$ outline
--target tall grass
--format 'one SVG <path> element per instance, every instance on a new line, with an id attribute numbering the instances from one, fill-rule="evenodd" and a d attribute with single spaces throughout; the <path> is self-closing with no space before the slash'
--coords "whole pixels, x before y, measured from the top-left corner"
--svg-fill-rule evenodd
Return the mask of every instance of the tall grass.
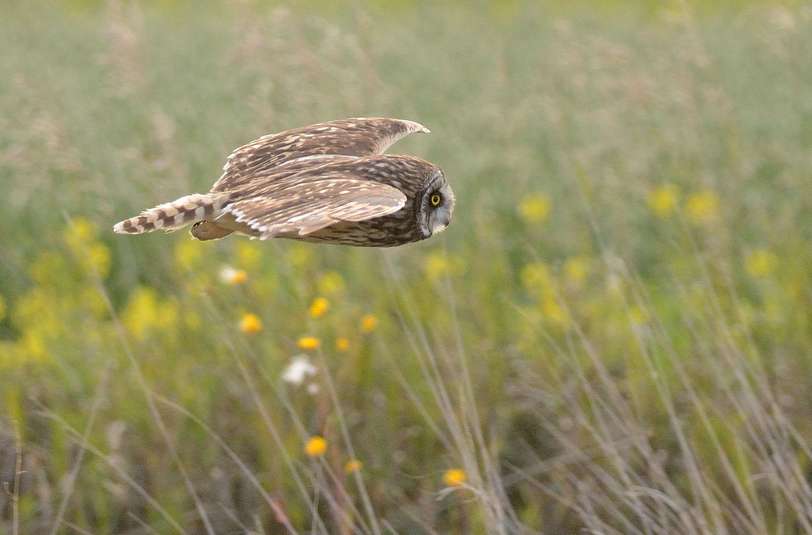
<path id="1" fill-rule="evenodd" d="M 758 5 L 710 10 L 685 3 L 597 11 L 519 2 L 486 4 L 368 3 L 340 10 L 324 2 L 291 7 L 250 2 L 191 4 L 35 2 L 5 7 L 0 23 L 0 192 L 0 531 L 14 533 L 612 533 L 791 534 L 812 532 L 810 391 L 812 223 L 809 173 L 812 168 L 812 74 L 806 52 L 812 44 L 812 12 L 805 6 Z M 458 208 L 449 231 L 427 242 L 392 250 L 365 250 L 275 241 L 192 242 L 185 233 L 128 238 L 111 235 L 112 223 L 145 207 L 210 186 L 230 149 L 261 134 L 324 119 L 380 114 L 419 120 L 434 132 L 394 147 L 441 164 L 458 194 Z M 302 353 L 312 367 L 301 384 L 284 380 L 289 365 Z M 326 451 L 307 446 L 316 435 L 326 440 Z"/>

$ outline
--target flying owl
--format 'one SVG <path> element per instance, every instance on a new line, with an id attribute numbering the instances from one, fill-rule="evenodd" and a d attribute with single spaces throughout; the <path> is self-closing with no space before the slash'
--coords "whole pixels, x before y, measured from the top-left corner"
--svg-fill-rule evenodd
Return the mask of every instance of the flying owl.
<path id="1" fill-rule="evenodd" d="M 327 122 L 267 135 L 234 150 L 225 163 L 223 173 L 208 193 L 188 195 L 144 211 L 139 215 L 117 223 L 113 228 L 116 233 L 139 234 L 156 230 L 172 231 L 192 223 L 191 235 L 200 240 L 220 239 L 234 232 L 259 239 L 282 238 L 359 246 L 389 247 L 422 240 L 445 229 L 451 221 L 456 198 L 439 166 L 415 157 L 382 154 L 393 143 L 412 133 L 429 133 L 428 129 L 413 121 L 384 118 L 354 118 Z"/>

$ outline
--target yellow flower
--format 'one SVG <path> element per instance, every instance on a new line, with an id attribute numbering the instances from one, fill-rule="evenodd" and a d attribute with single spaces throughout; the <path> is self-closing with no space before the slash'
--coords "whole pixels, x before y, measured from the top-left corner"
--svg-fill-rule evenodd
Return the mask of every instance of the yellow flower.
<path id="1" fill-rule="evenodd" d="M 300 269 L 307 267 L 313 260 L 313 249 L 310 247 L 294 244 L 291 248 L 287 256 L 289 261 L 293 267 Z"/>
<path id="2" fill-rule="evenodd" d="M 84 218 L 75 218 L 68 226 L 64 234 L 64 240 L 76 259 L 78 265 L 83 272 L 96 274 L 101 277 L 105 277 L 109 271 L 110 263 L 110 254 L 107 247 L 95 240 L 96 232 L 95 226 Z"/>
<path id="3" fill-rule="evenodd" d="M 68 326 L 62 316 L 68 313 L 69 303 L 60 304 L 63 297 L 54 294 L 52 290 L 47 290 L 42 287 L 34 287 L 19 297 L 16 302 L 13 317 L 13 323 L 22 330 L 37 330 L 42 332 L 57 333 L 64 333 Z"/>
<path id="4" fill-rule="evenodd" d="M 106 246 L 100 243 L 91 243 L 88 247 L 84 255 L 79 261 L 85 271 L 96 273 L 99 277 L 105 277 L 109 271 L 110 263 L 110 253 Z"/>
<path id="5" fill-rule="evenodd" d="M 77 298 L 81 303 L 82 308 L 92 313 L 95 317 L 100 318 L 105 317 L 108 312 L 107 304 L 102 293 L 95 288 L 90 286 L 86 286 L 77 291 Z"/>
<path id="6" fill-rule="evenodd" d="M 446 486 L 451 487 L 458 487 L 462 485 L 466 482 L 467 477 L 465 472 L 461 469 L 457 468 L 453 468 L 445 471 L 443 475 L 443 481 Z"/>
<path id="7" fill-rule="evenodd" d="M 307 350 L 314 350 L 320 348 L 320 341 L 318 338 L 311 336 L 304 336 L 299 338 L 297 344 L 300 349 Z"/>
<path id="8" fill-rule="evenodd" d="M 371 314 L 367 314 L 361 317 L 360 326 L 361 331 L 365 333 L 369 333 L 375 330 L 378 324 L 378 320 L 377 317 Z"/>
<path id="9" fill-rule="evenodd" d="M 671 216 L 676 209 L 679 199 L 679 189 L 674 185 L 668 183 L 657 188 L 649 193 L 648 200 L 649 207 L 656 216 L 663 218 L 667 218 Z"/>
<path id="10" fill-rule="evenodd" d="M 549 268 L 542 262 L 534 262 L 523 267 L 520 275 L 523 284 L 528 291 L 539 291 L 543 293 L 549 291 L 552 287 L 552 277 Z"/>
<path id="11" fill-rule="evenodd" d="M 540 193 L 536 193 L 526 197 L 519 203 L 519 214 L 524 221 L 529 224 L 535 224 L 544 222 L 548 217 L 550 211 L 551 205 L 549 198 L 545 195 Z"/>
<path id="12" fill-rule="evenodd" d="M 336 272 L 332 271 L 324 274 L 320 277 L 317 283 L 318 291 L 325 295 L 331 296 L 339 294 L 343 292 L 345 288 L 345 283 L 341 275 Z"/>
<path id="13" fill-rule="evenodd" d="M 748 274 L 754 278 L 763 278 L 769 276 L 774 270 L 778 262 L 777 256 L 773 253 L 764 249 L 760 249 L 751 252 L 745 259 L 745 267 Z"/>
<path id="14" fill-rule="evenodd" d="M 259 267 L 261 256 L 261 250 L 255 241 L 238 241 L 236 247 L 236 257 L 239 265 L 250 271 L 255 272 Z"/>
<path id="15" fill-rule="evenodd" d="M 58 254 L 52 250 L 46 250 L 37 255 L 29 268 L 29 272 L 31 277 L 36 284 L 41 287 L 54 287 L 54 281 L 67 282 L 67 280 L 59 276 L 68 273 L 68 266 L 63 255 Z"/>
<path id="16" fill-rule="evenodd" d="M 308 439 L 305 445 L 304 452 L 310 457 L 320 457 L 326 452 L 327 446 L 327 441 L 322 437 L 317 435 Z"/>
<path id="17" fill-rule="evenodd" d="M 686 200 L 686 214 L 690 221 L 697 223 L 705 223 L 710 221 L 716 217 L 718 213 L 719 201 L 717 195 L 712 191 L 708 190 L 704 190 L 693 194 Z"/>
<path id="18" fill-rule="evenodd" d="M 350 342 L 348 338 L 344 337 L 340 337 L 335 340 L 336 349 L 341 352 L 345 352 L 349 350 Z"/>
<path id="19" fill-rule="evenodd" d="M 177 243 L 174 253 L 176 263 L 182 268 L 186 270 L 193 270 L 198 264 L 202 257 L 203 250 L 199 242 L 190 240 L 182 240 Z"/>
<path id="20" fill-rule="evenodd" d="M 328 310 L 330 305 L 329 301 L 323 297 L 319 297 L 314 299 L 310 306 L 309 311 L 312 318 L 319 318 L 323 316 Z"/>
<path id="21" fill-rule="evenodd" d="M 220 272 L 220 278 L 224 283 L 232 285 L 237 285 L 245 283 L 247 280 L 247 274 L 245 270 L 240 269 L 236 269 L 230 266 L 224 266 Z"/>
<path id="22" fill-rule="evenodd" d="M 45 340 L 43 334 L 35 330 L 31 330 L 24 333 L 18 343 L 21 353 L 25 358 L 25 362 L 42 362 L 49 358 L 49 351 Z"/>
<path id="23" fill-rule="evenodd" d="M 81 217 L 77 217 L 70 222 L 64 234 L 64 238 L 69 247 L 75 251 L 80 250 L 83 245 L 95 239 L 96 231 L 95 227 L 88 219 Z"/>
<path id="24" fill-rule="evenodd" d="M 645 310 L 635 305 L 633 305 L 629 308 L 628 315 L 630 323 L 634 326 L 641 326 L 647 324 L 648 316 Z"/>
<path id="25" fill-rule="evenodd" d="M 5 404 L 5 411 L 7 415 L 6 419 L 14 427 L 15 436 L 22 437 L 22 422 L 24 421 L 23 402 L 22 396 L 19 388 L 7 388 L 5 394 L 5 399 L 3 400 Z M 26 410 L 24 414 L 28 414 L 28 410 Z"/>
<path id="26" fill-rule="evenodd" d="M 344 467 L 345 473 L 349 474 L 360 471 L 362 469 L 363 465 L 361 461 L 357 459 L 351 459 L 346 462 Z"/>
<path id="27" fill-rule="evenodd" d="M 427 256 L 423 265 L 423 269 L 426 276 L 430 281 L 435 281 L 445 276 L 459 275 L 465 272 L 465 264 L 459 259 L 441 252 L 436 252 Z"/>
<path id="28" fill-rule="evenodd" d="M 171 331 L 177 323 L 178 313 L 178 304 L 170 300 L 160 300 L 156 291 L 151 288 L 139 287 L 131 293 L 127 304 L 122 314 L 122 320 L 125 326 L 136 339 L 144 339 L 152 331 L 159 329 Z"/>
<path id="29" fill-rule="evenodd" d="M 262 323 L 260 318 L 256 314 L 250 313 L 245 313 L 242 317 L 239 327 L 241 332 L 248 334 L 256 334 L 262 330 Z"/>
<path id="30" fill-rule="evenodd" d="M 565 309 L 561 307 L 555 298 L 551 296 L 548 296 L 543 299 L 541 306 L 542 312 L 545 318 L 551 322 L 563 328 L 569 327 L 570 319 Z"/>
<path id="31" fill-rule="evenodd" d="M 446 257 L 441 253 L 432 253 L 426 259 L 424 265 L 424 270 L 428 279 L 432 280 L 436 280 L 448 273 L 450 265 Z"/>
<path id="32" fill-rule="evenodd" d="M 588 276 L 590 268 L 589 259 L 583 256 L 579 256 L 568 259 L 563 266 L 564 274 L 567 280 L 572 284 L 578 286 Z"/>

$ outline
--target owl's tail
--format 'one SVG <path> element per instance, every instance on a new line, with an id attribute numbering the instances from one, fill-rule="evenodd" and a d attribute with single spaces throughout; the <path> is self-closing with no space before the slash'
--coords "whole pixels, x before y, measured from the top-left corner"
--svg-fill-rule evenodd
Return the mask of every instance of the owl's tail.
<path id="1" fill-rule="evenodd" d="M 174 201 L 162 204 L 142 212 L 137 216 L 119 222 L 113 228 L 114 232 L 124 234 L 139 234 L 156 230 L 172 231 L 198 221 L 219 216 L 224 205 L 230 196 L 226 193 L 218 193 L 196 194 L 186 195 Z"/>

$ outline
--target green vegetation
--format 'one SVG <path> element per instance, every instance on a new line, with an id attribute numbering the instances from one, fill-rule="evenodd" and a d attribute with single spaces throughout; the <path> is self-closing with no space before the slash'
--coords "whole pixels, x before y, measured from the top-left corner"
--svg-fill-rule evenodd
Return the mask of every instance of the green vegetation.
<path id="1" fill-rule="evenodd" d="M 523 3 L 352 3 L 352 7 L 288 8 L 246 1 L 225 4 L 31 3 L 4 7 L 0 23 L 0 448 L 0 530 L 4 533 L 581 533 L 812 534 L 812 180 L 812 9 L 761 5 L 694 12 L 687 3 L 595 13 Z M 186 232 L 129 237 L 112 234 L 113 223 L 148 206 L 210 187 L 230 149 L 267 132 L 330 119 L 381 114 L 421 121 L 434 133 L 407 139 L 393 148 L 441 164 L 459 197 L 454 221 L 446 233 L 427 242 L 392 250 L 368 250 L 233 238 L 213 243 L 192 242 Z"/>

